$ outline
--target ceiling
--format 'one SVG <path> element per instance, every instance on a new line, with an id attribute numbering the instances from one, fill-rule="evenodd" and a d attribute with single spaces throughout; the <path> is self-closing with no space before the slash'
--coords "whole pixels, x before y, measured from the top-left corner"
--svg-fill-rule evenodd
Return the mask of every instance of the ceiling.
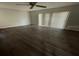
<path id="1" fill-rule="evenodd" d="M 26 11 L 39 10 L 43 9 L 54 8 L 67 6 L 72 5 L 79 4 L 78 2 L 40 2 L 36 3 L 39 5 L 43 5 L 48 7 L 46 8 L 42 8 L 34 7 L 33 9 L 29 9 L 30 6 L 26 5 L 17 5 L 20 4 L 28 4 L 28 2 L 0 2 L 0 8 L 12 9 L 17 10 Z"/>

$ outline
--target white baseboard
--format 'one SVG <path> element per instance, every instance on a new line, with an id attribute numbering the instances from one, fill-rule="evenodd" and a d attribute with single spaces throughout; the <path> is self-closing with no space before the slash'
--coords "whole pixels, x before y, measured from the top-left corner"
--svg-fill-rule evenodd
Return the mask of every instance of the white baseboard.
<path id="1" fill-rule="evenodd" d="M 0 29 L 2 29 L 14 27 L 23 26 L 28 26 L 26 25 L 15 25 L 13 26 L 7 26 L 3 27 L 5 26 L 0 26 Z M 29 23 L 28 25 L 30 25 Z"/>
<path id="2" fill-rule="evenodd" d="M 64 28 L 70 30 L 79 31 L 79 26 L 69 26 L 66 28 Z"/>

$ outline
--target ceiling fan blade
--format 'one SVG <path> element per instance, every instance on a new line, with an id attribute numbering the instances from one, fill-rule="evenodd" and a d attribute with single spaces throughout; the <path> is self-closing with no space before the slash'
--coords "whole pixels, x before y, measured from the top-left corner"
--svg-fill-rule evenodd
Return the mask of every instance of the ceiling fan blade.
<path id="1" fill-rule="evenodd" d="M 47 6 L 37 5 L 35 6 L 38 7 L 47 8 Z"/>
<path id="2" fill-rule="evenodd" d="M 29 5 L 31 5 L 30 9 L 31 9 L 35 6 L 37 2 L 30 2 Z"/>

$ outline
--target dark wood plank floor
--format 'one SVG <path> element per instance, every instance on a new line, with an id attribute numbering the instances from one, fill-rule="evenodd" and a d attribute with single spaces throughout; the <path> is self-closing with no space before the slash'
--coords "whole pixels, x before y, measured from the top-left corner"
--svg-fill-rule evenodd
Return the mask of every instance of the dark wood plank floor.
<path id="1" fill-rule="evenodd" d="M 50 28 L 35 26 L 20 26 L 22 27 L 17 27 L 4 29 L 0 29 L 0 55 L 3 56 L 79 56 L 79 32 L 77 31 L 65 30 Z"/>

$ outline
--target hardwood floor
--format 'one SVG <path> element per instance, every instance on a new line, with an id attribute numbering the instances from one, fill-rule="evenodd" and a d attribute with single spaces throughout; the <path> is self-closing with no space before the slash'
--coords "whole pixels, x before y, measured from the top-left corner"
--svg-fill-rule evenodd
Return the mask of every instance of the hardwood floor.
<path id="1" fill-rule="evenodd" d="M 77 31 L 65 30 L 50 28 L 35 26 L 22 26 L 20 27 L 16 27 L 12 28 L 2 29 L 0 31 L 0 55 L 3 56 L 79 56 L 79 32 Z"/>

